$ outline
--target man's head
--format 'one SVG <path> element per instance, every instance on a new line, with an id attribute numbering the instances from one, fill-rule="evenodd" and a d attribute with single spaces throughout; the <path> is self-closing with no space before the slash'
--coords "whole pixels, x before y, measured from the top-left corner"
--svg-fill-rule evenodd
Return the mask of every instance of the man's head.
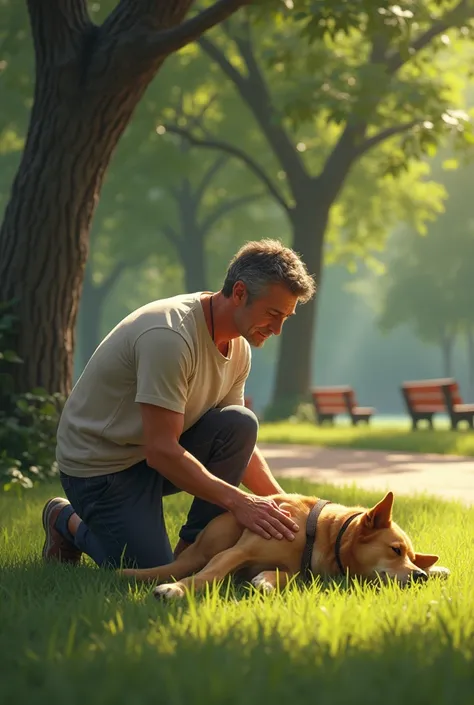
<path id="1" fill-rule="evenodd" d="M 271 334 L 279 335 L 284 321 L 294 313 L 298 302 L 305 303 L 311 299 L 315 292 L 315 284 L 305 265 L 296 253 L 275 240 L 265 239 L 246 243 L 231 260 L 222 289 L 223 296 L 230 300 L 233 306 L 234 322 L 239 334 L 248 340 L 251 345 L 260 347 Z"/>

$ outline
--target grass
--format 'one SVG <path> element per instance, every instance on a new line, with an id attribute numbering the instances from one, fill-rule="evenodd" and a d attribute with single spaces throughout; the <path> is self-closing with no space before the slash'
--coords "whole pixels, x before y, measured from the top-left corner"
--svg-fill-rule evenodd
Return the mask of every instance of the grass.
<path id="1" fill-rule="evenodd" d="M 417 704 L 473 703 L 474 601 L 472 597 L 473 573 L 474 509 L 425 497 L 395 500 L 395 519 L 410 533 L 418 550 L 437 553 L 454 572 L 448 582 L 433 581 L 404 591 L 393 585 L 380 588 L 316 583 L 308 587 L 293 585 L 278 595 L 262 596 L 252 589 L 224 585 L 181 604 L 163 605 L 153 599 L 148 586 L 137 586 L 86 562 L 79 568 L 42 564 L 38 558 L 42 542 L 40 515 L 43 502 L 59 488 L 42 486 L 27 492 L 21 500 L 5 494 L 0 500 L 0 702 L 33 702 L 37 705 L 99 703 L 106 705 L 161 703 L 168 705 L 221 705 L 327 703 L 333 705 L 413 702 Z M 371 504 L 380 497 L 353 487 L 344 489 L 293 481 L 285 483 L 285 489 L 323 496 L 347 503 Z M 184 493 L 167 499 L 168 528 L 173 542 L 190 501 Z"/>
<path id="2" fill-rule="evenodd" d="M 453 431 L 442 427 L 432 431 L 424 427 L 413 433 L 408 423 L 388 426 L 380 425 L 354 427 L 340 424 L 333 427 L 327 426 L 320 427 L 311 423 L 294 423 L 287 421 L 276 423 L 262 423 L 259 432 L 259 441 L 271 443 L 289 443 L 348 448 L 414 452 L 464 456 L 474 456 L 474 432 L 466 430 Z"/>

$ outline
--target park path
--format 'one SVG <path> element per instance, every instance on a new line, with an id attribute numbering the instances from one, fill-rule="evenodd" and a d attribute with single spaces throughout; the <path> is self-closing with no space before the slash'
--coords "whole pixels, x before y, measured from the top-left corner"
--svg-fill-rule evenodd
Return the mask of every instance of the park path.
<path id="1" fill-rule="evenodd" d="M 433 454 L 318 447 L 301 445 L 258 443 L 275 476 L 293 478 L 303 478 L 318 482 L 326 482 L 336 485 L 345 485 L 354 483 L 367 490 L 393 490 L 395 494 L 411 494 L 425 492 L 446 499 L 455 499 L 469 505 L 474 505 L 474 458 Z"/>

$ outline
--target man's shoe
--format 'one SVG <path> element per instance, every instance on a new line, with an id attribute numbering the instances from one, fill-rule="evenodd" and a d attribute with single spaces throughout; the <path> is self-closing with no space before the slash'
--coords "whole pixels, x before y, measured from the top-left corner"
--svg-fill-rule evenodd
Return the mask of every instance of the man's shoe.
<path id="1" fill-rule="evenodd" d="M 79 564 L 82 553 L 74 544 L 62 536 L 55 527 L 56 521 L 60 513 L 65 507 L 70 506 L 68 501 L 60 497 L 56 497 L 48 501 L 44 507 L 42 517 L 43 526 L 46 534 L 42 553 L 44 560 L 51 560 L 64 563 Z"/>

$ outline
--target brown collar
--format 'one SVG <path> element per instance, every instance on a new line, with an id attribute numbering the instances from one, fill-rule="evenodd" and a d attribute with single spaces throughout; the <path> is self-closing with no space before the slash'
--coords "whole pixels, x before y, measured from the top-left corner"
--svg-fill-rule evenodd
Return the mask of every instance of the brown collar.
<path id="1" fill-rule="evenodd" d="M 325 506 L 332 502 L 328 500 L 319 499 L 308 514 L 306 525 L 306 541 L 302 556 L 301 567 L 301 573 L 304 579 L 308 580 L 312 577 L 311 562 L 313 548 L 316 539 L 317 523 L 320 515 Z M 338 567 L 341 574 L 345 576 L 346 572 L 343 566 L 340 553 L 341 543 L 344 534 L 350 524 L 356 517 L 361 515 L 364 512 L 358 512 L 349 516 L 342 525 L 338 533 L 335 544 L 335 556 Z"/>

